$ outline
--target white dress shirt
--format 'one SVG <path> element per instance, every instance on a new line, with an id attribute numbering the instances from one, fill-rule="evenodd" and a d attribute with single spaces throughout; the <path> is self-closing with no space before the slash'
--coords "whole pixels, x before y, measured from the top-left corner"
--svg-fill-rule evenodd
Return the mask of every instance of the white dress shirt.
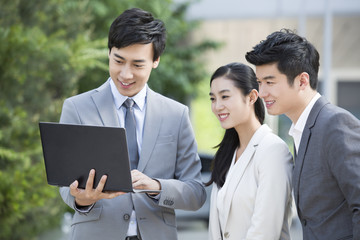
<path id="1" fill-rule="evenodd" d="M 293 137 L 295 146 L 294 152 L 295 150 L 297 154 L 298 152 L 303 131 L 309 115 L 313 107 L 316 102 L 321 96 L 319 93 L 316 93 L 316 94 L 309 103 L 305 109 L 300 116 L 298 120 L 294 126 L 294 124 L 293 122 L 289 130 L 289 135 Z"/>
<path id="2" fill-rule="evenodd" d="M 145 118 L 146 106 L 146 84 L 143 89 L 136 95 L 130 98 L 136 103 L 134 106 L 134 113 L 136 121 L 136 130 L 138 150 L 139 156 L 140 156 L 141 149 L 143 137 L 144 122 Z M 112 94 L 114 99 L 114 103 L 117 110 L 117 114 L 120 122 L 120 127 L 125 127 L 125 123 L 126 107 L 122 104 L 129 98 L 120 94 L 115 85 L 111 79 L 110 83 Z M 131 215 L 130 220 L 127 236 L 133 236 L 137 235 L 137 227 L 136 214 L 134 210 L 133 210 Z"/>

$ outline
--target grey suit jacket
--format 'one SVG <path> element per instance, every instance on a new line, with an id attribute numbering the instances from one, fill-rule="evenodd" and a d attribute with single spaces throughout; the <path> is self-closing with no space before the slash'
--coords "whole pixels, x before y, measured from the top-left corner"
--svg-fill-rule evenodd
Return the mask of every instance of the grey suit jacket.
<path id="1" fill-rule="evenodd" d="M 303 235 L 304 239 L 360 239 L 360 121 L 345 110 L 331 104 L 321 97 L 315 104 L 307 120 L 301 140 L 298 153 L 295 160 L 295 166 L 293 176 L 293 180 L 294 194 L 298 212 L 303 228 Z"/>
<path id="2" fill-rule="evenodd" d="M 129 193 L 110 200 L 106 199 L 98 201 L 90 212 L 85 214 L 76 211 L 73 218 L 71 228 L 71 239 L 82 240 L 100 239 L 104 240 L 111 239 L 125 239 L 129 223 L 129 217 L 134 207 L 136 212 L 138 228 L 143 240 L 164 239 L 162 240 L 177 239 L 175 214 L 173 209 L 197 210 L 202 206 L 206 198 L 206 194 L 200 176 L 201 165 L 197 151 L 197 147 L 188 114 L 188 108 L 181 104 L 154 92 L 147 87 L 147 106 L 144 127 L 143 143 L 139 161 L 138 170 L 150 177 L 160 181 L 162 189 L 159 201 L 151 198 L 145 194 L 133 194 Z M 110 88 L 109 80 L 97 89 L 66 99 L 63 106 L 60 122 L 65 123 L 107 126 L 119 126 L 119 122 Z M 59 192 L 67 205 L 74 209 L 74 197 L 70 195 L 69 187 L 62 187 Z"/>

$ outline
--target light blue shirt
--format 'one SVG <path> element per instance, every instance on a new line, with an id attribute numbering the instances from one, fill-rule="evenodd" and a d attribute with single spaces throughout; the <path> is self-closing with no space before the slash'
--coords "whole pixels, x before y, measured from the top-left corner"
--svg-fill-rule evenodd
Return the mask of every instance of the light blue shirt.
<path id="1" fill-rule="evenodd" d="M 134 113 L 136 122 L 136 130 L 138 150 L 139 156 L 140 156 L 141 149 L 143 137 L 144 122 L 145 118 L 146 108 L 146 96 L 147 92 L 146 89 L 147 85 L 145 85 L 143 89 L 137 94 L 130 98 L 135 101 L 134 109 Z M 111 90 L 113 97 L 115 106 L 117 110 L 117 114 L 120 122 L 120 127 L 125 127 L 126 107 L 122 104 L 129 98 L 120 94 L 111 78 L 110 79 L 110 84 Z M 137 235 L 137 227 L 136 214 L 134 210 L 131 212 L 129 227 L 127 232 L 127 236 L 133 236 Z"/>
<path id="2" fill-rule="evenodd" d="M 134 112 L 136 123 L 136 130 L 137 140 L 139 155 L 140 156 L 141 149 L 143 137 L 144 122 L 145 118 L 146 110 L 146 98 L 147 90 L 146 92 L 147 85 L 145 85 L 143 89 L 137 94 L 130 98 L 135 101 L 136 105 L 134 105 Z M 112 94 L 114 99 L 114 103 L 117 110 L 117 113 L 120 124 L 120 127 L 125 127 L 125 123 L 126 107 L 122 105 L 127 99 L 128 97 L 120 94 L 111 78 L 109 78 L 110 80 L 110 85 Z"/>

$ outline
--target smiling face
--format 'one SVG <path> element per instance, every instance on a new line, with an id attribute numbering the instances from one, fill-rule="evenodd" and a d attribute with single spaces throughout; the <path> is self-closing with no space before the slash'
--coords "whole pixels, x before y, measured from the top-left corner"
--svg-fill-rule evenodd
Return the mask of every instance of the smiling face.
<path id="1" fill-rule="evenodd" d="M 254 116 L 254 111 L 252 105 L 250 102 L 250 96 L 244 96 L 240 89 L 235 86 L 233 80 L 224 77 L 220 77 L 215 79 L 211 82 L 211 86 L 210 95 L 212 112 L 213 112 L 220 122 L 221 126 L 225 129 L 236 128 L 241 125 L 245 125 L 249 123 L 251 115 L 252 113 Z"/>
<path id="2" fill-rule="evenodd" d="M 265 102 L 268 113 L 272 115 L 277 115 L 284 114 L 294 121 L 294 119 L 297 119 L 300 113 L 303 107 L 301 101 L 299 98 L 300 89 L 299 81 L 298 77 L 295 78 L 293 86 L 290 86 L 287 80 L 287 75 L 280 73 L 277 67 L 277 63 L 274 64 L 268 64 L 256 66 L 256 75 L 258 80 L 259 86 L 259 95 Z"/>
<path id="3" fill-rule="evenodd" d="M 151 73 L 152 69 L 158 67 L 159 59 L 153 62 L 153 48 L 152 43 L 148 44 L 135 44 L 119 49 L 114 47 L 110 50 L 109 55 L 109 71 L 110 75 L 120 94 L 124 96 L 132 97 L 142 90 L 149 78 Z"/>

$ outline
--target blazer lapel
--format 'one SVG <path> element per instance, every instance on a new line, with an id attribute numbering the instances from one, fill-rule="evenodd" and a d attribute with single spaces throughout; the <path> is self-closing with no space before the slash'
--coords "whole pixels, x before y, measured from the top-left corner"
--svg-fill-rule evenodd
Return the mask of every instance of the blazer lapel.
<path id="1" fill-rule="evenodd" d="M 147 87 L 146 112 L 144 127 L 143 143 L 139 161 L 138 170 L 143 171 L 151 155 L 153 150 L 156 143 L 156 140 L 159 134 L 161 123 L 162 125 L 162 114 L 159 114 L 162 108 L 162 102 L 157 96 L 157 94 Z"/>
<path id="2" fill-rule="evenodd" d="M 94 95 L 93 93 L 92 98 L 96 106 L 103 123 L 104 126 L 119 127 L 120 125 L 115 106 L 113 98 L 111 91 L 109 80 L 108 80 L 101 86 L 97 89 L 96 89 Z"/>
<path id="3" fill-rule="evenodd" d="M 210 206 L 209 225 L 209 232 L 211 239 L 212 239 L 216 240 L 221 239 L 221 230 L 218 212 L 217 204 L 218 188 L 216 184 L 214 183 L 213 182 L 212 187 L 210 199 Z"/>
<path id="4" fill-rule="evenodd" d="M 256 149 L 260 142 L 267 134 L 271 132 L 271 129 L 266 125 L 262 125 L 255 133 L 249 143 L 244 152 L 238 160 L 233 168 L 232 172 L 228 175 L 224 186 L 228 189 L 225 189 L 226 193 L 224 200 L 224 207 L 225 217 L 226 221 L 227 221 L 230 210 L 232 199 L 237 187 L 243 176 L 256 151 Z M 234 158 L 236 155 L 234 152 Z M 225 224 L 224 226 L 226 226 L 226 222 Z"/>
<path id="5" fill-rule="evenodd" d="M 316 122 L 319 113 L 324 105 L 328 104 L 328 103 L 324 97 L 320 97 L 314 105 L 310 113 L 304 128 L 304 130 L 302 134 L 301 141 L 299 147 L 298 154 L 295 155 L 295 166 L 293 174 L 293 178 L 294 194 L 296 202 L 297 204 L 299 201 L 299 191 L 300 177 L 304 162 L 304 158 L 307 151 L 309 142 L 311 137 L 311 131 Z M 299 214 L 301 214 L 299 210 L 300 209 L 297 209 Z"/>

